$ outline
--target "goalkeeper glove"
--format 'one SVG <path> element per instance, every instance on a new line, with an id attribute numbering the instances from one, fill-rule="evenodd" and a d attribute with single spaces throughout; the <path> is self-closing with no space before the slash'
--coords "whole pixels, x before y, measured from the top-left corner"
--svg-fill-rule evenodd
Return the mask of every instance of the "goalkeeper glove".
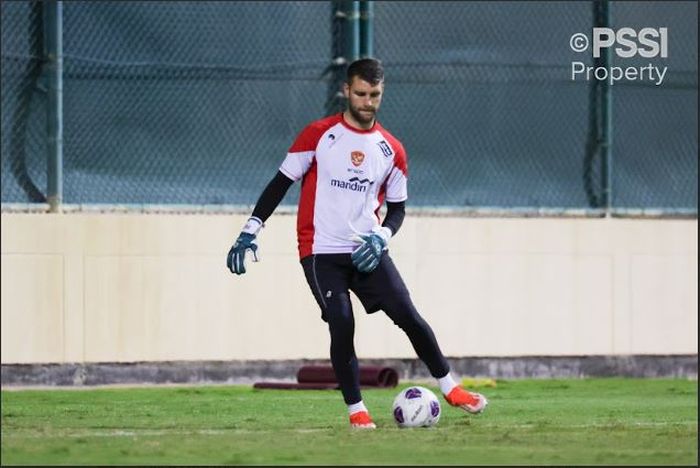
<path id="1" fill-rule="evenodd" d="M 379 264 L 384 251 L 387 249 L 388 241 L 391 236 L 391 230 L 386 227 L 375 227 L 370 234 L 361 234 L 352 238 L 362 244 L 354 250 L 351 255 L 352 262 L 358 271 L 365 273 L 369 273 L 375 270 Z"/>
<path id="2" fill-rule="evenodd" d="M 263 225 L 262 221 L 256 217 L 250 217 L 243 229 L 228 253 L 227 260 L 227 265 L 230 271 L 235 274 L 240 275 L 246 273 L 245 262 L 245 256 L 247 251 L 251 252 L 253 256 L 253 261 L 258 262 L 259 258 L 257 253 L 258 247 L 256 237 Z"/>

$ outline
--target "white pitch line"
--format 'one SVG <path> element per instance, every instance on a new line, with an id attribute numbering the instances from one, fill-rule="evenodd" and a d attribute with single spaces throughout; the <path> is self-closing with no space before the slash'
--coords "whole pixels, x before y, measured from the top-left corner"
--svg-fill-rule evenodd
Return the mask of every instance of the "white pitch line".
<path id="1" fill-rule="evenodd" d="M 533 428 L 574 429 L 609 428 L 621 427 L 619 428 L 630 427 L 659 427 L 674 426 L 697 425 L 699 421 L 688 420 L 684 421 L 665 422 L 663 421 L 651 422 L 615 422 L 572 425 L 564 425 L 553 423 L 534 423 L 506 425 L 485 424 L 479 423 L 480 427 L 505 429 L 512 428 L 520 429 Z"/>
<path id="2" fill-rule="evenodd" d="M 94 437 L 144 437 L 174 435 L 214 435 L 241 434 L 256 434 L 272 432 L 277 433 L 286 431 L 285 429 L 262 429 L 258 430 L 240 429 L 207 429 L 186 431 L 180 430 L 151 430 L 147 429 L 141 430 L 103 430 L 79 432 L 73 432 L 65 434 L 55 433 L 31 434 L 22 434 L 3 431 L 3 437 L 30 438 L 64 437 L 71 438 Z M 481 428 L 496 428 L 501 430 L 538 428 L 545 429 L 551 428 L 560 430 L 565 429 L 617 428 L 634 427 L 664 427 L 697 425 L 698 421 L 688 420 L 687 421 L 665 422 L 641 422 L 616 424 L 618 423 L 605 423 L 574 425 L 538 424 L 527 424 L 505 425 L 477 424 Z M 330 428 L 298 428 L 289 430 L 285 432 L 306 433 L 324 432 L 334 429 Z"/>
<path id="3" fill-rule="evenodd" d="M 202 430 L 191 431 L 173 430 L 115 430 L 75 432 L 62 434 L 58 433 L 27 434 L 3 432 L 3 437 L 16 438 L 49 438 L 54 437 L 58 438 L 107 437 L 143 437 L 173 435 L 215 435 L 238 434 L 251 434 L 271 432 L 279 433 L 284 431 L 284 429 L 254 430 L 242 429 L 229 429 L 225 430 L 206 429 Z M 299 429 L 291 429 L 286 432 L 309 433 L 327 431 L 327 428 L 320 428 L 316 429 L 312 428 L 306 429 L 301 428 Z"/>

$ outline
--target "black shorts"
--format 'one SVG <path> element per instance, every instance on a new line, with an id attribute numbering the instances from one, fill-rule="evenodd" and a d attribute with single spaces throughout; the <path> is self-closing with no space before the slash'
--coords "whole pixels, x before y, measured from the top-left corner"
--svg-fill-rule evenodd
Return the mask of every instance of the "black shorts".
<path id="1" fill-rule="evenodd" d="M 350 254 L 314 254 L 301 259 L 301 264 L 304 270 L 305 276 L 314 296 L 322 311 L 322 317 L 325 322 L 326 298 L 334 294 L 347 294 L 348 290 L 352 291 L 361 302 L 367 313 L 372 313 L 382 309 L 388 298 L 400 296 L 409 296 L 408 290 L 389 254 L 385 252 L 377 268 L 372 273 L 362 273 L 356 270 L 352 263 Z"/>

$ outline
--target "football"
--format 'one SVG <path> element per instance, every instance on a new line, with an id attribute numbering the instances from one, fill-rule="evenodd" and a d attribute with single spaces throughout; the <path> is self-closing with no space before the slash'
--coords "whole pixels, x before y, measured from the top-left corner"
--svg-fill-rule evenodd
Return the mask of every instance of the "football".
<path id="1" fill-rule="evenodd" d="M 402 428 L 417 427 L 427 427 L 434 426 L 439 420 L 441 413 L 441 408 L 440 403 L 436 395 L 430 390 L 421 386 L 413 386 L 402 390 L 395 398 L 392 406 L 393 418 L 397 425 Z"/>

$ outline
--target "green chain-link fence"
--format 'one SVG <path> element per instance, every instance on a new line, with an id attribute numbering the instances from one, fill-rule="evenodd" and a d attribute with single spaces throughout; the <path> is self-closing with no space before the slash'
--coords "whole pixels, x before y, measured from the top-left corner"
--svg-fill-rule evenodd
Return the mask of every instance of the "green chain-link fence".
<path id="1" fill-rule="evenodd" d="M 74 2 L 63 3 L 64 99 L 64 203 L 251 205 L 278 167 L 296 134 L 307 122 L 323 116 L 332 90 L 329 69 L 338 41 L 331 2 Z M 387 74 L 385 99 L 379 119 L 405 144 L 409 157 L 409 205 L 520 208 L 591 208 L 590 194 L 601 191 L 598 161 L 585 159 L 589 133 L 589 82 L 570 80 L 570 61 L 592 62 L 572 52 L 568 41 L 575 32 L 590 32 L 593 25 L 592 3 L 582 2 L 375 2 L 374 7 L 374 55 L 384 61 Z M 697 210 L 697 2 L 616 2 L 611 4 L 612 27 L 669 27 L 668 81 L 662 86 L 619 83 L 613 87 L 612 203 L 617 207 Z M 2 2 L 2 203 L 42 202 L 46 188 L 46 93 L 42 78 L 42 10 L 39 2 Z M 298 186 L 284 200 L 285 205 L 297 202 Z"/>
<path id="2" fill-rule="evenodd" d="M 171 203 L 216 204 L 247 203 L 276 170 L 295 132 L 323 113 L 326 90 L 321 77 L 329 55 L 329 7 L 326 3 L 112 2 L 68 2 L 63 5 L 64 33 L 64 202 L 69 203 Z M 11 50 L 4 37 L 25 32 L 15 25 L 29 21 L 27 3 L 3 3 L 3 129 L 15 125 L 10 116 L 11 109 L 24 103 L 6 101 L 5 72 L 6 56 L 19 55 L 26 61 L 26 52 Z M 3 135 L 3 201 L 29 201 L 8 167 L 23 161 L 34 175 L 45 169 L 46 151 L 40 144 L 26 149 L 24 157 L 6 158 Z M 16 78 L 36 101 L 44 94 L 33 75 Z M 35 112 L 41 106 L 32 106 L 24 119 L 41 128 L 43 117 Z M 6 31 L 4 22 L 14 26 Z"/>
<path id="3" fill-rule="evenodd" d="M 1 141 L 2 173 L 2 202 L 45 202 L 46 176 L 46 104 L 45 93 L 40 90 L 42 85 L 41 80 L 43 49 L 42 8 L 39 2 L 0 2 L 2 37 L 2 55 L 0 76 L 2 81 Z"/>
<path id="4" fill-rule="evenodd" d="M 411 175 L 414 193 L 417 185 L 434 188 L 425 195 L 424 202 L 433 205 L 523 207 L 583 207 L 587 205 L 581 179 L 587 128 L 588 91 L 586 84 L 570 82 L 567 75 L 568 43 L 571 33 L 591 28 L 593 12 L 589 3 L 566 4 L 562 3 L 547 4 L 530 2 L 440 3 L 438 9 L 429 3 L 395 2 L 376 7 L 376 51 L 392 72 L 388 79 L 384 119 L 390 128 L 398 126 L 412 157 Z"/>
<path id="5" fill-rule="evenodd" d="M 570 80 L 570 65 L 573 59 L 592 66 L 590 53 L 582 57 L 570 50 L 569 39 L 575 32 L 590 32 L 594 21 L 591 2 L 442 2 L 435 4 L 419 2 L 379 3 L 375 10 L 376 54 L 384 59 L 389 70 L 383 120 L 391 128 L 396 128 L 411 152 L 413 195 L 418 187 L 435 189 L 421 192 L 421 203 L 440 205 L 518 207 L 589 207 L 586 184 L 595 195 L 602 192 L 598 159 L 585 163 L 589 124 L 589 82 Z M 666 86 L 616 84 L 613 88 L 613 206 L 633 208 L 697 208 L 697 3 L 622 2 L 610 4 L 612 27 L 668 26 L 671 34 Z"/>
<path id="6" fill-rule="evenodd" d="M 697 212 L 698 189 L 698 2 L 614 2 L 613 24 L 638 30 L 646 26 L 667 27 L 669 36 L 668 58 L 662 62 L 669 67 L 663 86 L 616 85 L 613 94 L 613 162 L 613 200 L 616 206 L 629 208 L 644 207 L 694 208 Z M 625 65 L 643 66 L 650 61 L 641 57 L 624 59 Z M 613 65 L 622 65 L 622 61 L 613 56 Z"/>

